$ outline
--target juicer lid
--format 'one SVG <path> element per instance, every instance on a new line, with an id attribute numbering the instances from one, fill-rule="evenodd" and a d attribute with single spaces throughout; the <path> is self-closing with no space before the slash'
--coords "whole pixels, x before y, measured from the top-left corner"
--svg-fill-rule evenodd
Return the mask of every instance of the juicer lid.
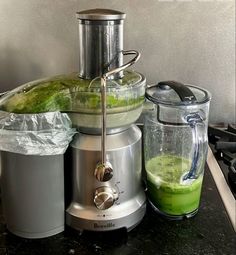
<path id="1" fill-rule="evenodd" d="M 79 12 L 77 12 L 77 17 L 78 19 L 89 20 L 124 20 L 126 16 L 126 14 L 119 11 L 108 9 L 89 9 L 91 10 L 86 10 Z"/>
<path id="2" fill-rule="evenodd" d="M 206 90 L 196 86 L 185 84 L 180 83 L 175 81 L 164 81 L 149 87 L 146 90 L 146 95 L 145 93 L 146 98 L 156 104 L 160 104 L 174 106 L 181 106 L 196 105 L 203 104 L 209 101 L 210 101 L 211 97 L 210 93 Z"/>

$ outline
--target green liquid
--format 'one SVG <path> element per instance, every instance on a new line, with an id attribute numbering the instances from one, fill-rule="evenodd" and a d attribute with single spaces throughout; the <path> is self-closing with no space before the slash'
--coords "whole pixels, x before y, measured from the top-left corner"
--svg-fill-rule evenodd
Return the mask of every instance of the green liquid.
<path id="1" fill-rule="evenodd" d="M 197 179 L 190 182 L 186 184 L 181 183 L 182 177 L 185 174 L 189 171 L 191 166 L 191 162 L 184 158 L 176 156 L 170 155 L 164 155 L 153 158 L 147 162 L 146 166 L 147 176 L 148 193 L 151 201 L 158 209 L 166 214 L 178 216 L 190 213 L 196 210 L 199 206 L 201 192 L 202 180 L 202 175 Z"/>

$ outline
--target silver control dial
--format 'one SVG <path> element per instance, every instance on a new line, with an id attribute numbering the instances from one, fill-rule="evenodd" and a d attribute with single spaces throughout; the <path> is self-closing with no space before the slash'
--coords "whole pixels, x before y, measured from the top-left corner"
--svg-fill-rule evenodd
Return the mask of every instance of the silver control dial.
<path id="1" fill-rule="evenodd" d="M 97 164 L 94 174 L 97 180 L 101 182 L 105 182 L 110 180 L 113 176 L 113 172 L 112 165 L 108 162 L 104 163 L 106 164 L 99 163 Z"/>
<path id="2" fill-rule="evenodd" d="M 101 210 L 105 210 L 111 207 L 118 198 L 118 193 L 113 189 L 109 187 L 104 186 L 96 189 L 94 199 L 94 203 L 97 208 Z"/>

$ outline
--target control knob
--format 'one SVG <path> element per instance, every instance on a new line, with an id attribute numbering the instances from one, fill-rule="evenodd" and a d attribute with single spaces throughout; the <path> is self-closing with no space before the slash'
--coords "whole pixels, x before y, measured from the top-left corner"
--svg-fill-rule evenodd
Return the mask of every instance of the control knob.
<path id="1" fill-rule="evenodd" d="M 97 208 L 101 210 L 105 210 L 111 207 L 118 198 L 118 194 L 117 191 L 109 187 L 103 186 L 105 187 L 100 187 L 96 189 L 94 199 L 94 203 Z"/>

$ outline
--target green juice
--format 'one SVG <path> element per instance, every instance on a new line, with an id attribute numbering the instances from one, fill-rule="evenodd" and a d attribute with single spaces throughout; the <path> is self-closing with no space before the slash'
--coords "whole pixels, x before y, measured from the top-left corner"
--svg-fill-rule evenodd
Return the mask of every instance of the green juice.
<path id="1" fill-rule="evenodd" d="M 196 210 L 199 206 L 201 190 L 203 176 L 202 175 L 197 179 L 192 180 L 188 183 L 181 183 L 182 177 L 189 171 L 191 166 L 191 162 L 187 159 L 181 157 L 170 155 L 161 155 L 163 156 L 158 156 L 148 161 L 146 165 L 147 176 L 148 194 L 149 198 L 154 205 L 162 212 L 169 215 L 174 216 L 178 216 L 188 214 Z"/>

